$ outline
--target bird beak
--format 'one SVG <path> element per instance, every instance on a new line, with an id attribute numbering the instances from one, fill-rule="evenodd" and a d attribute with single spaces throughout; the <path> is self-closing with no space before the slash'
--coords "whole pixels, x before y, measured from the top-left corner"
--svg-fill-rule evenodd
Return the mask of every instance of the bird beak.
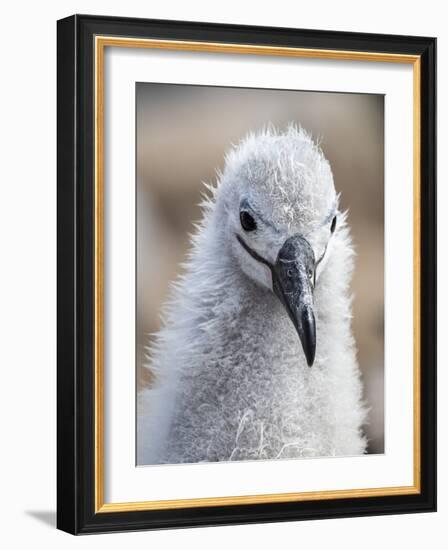
<path id="1" fill-rule="evenodd" d="M 284 306 L 299 336 L 307 362 L 308 366 L 312 366 L 315 358 L 316 342 L 316 327 L 313 309 L 313 286 L 315 267 L 315 259 L 313 250 L 307 240 L 297 234 L 286 240 L 279 252 L 275 264 L 271 269 L 272 273 L 273 290 Z"/>

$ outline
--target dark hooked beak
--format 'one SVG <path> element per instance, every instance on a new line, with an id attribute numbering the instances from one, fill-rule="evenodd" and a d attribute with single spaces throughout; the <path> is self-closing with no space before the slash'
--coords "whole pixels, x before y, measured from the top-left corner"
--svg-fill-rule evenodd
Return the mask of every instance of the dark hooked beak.
<path id="1" fill-rule="evenodd" d="M 315 358 L 316 342 L 316 327 L 313 309 L 313 290 L 315 267 L 315 260 L 314 253 L 308 241 L 298 234 L 287 239 L 279 251 L 275 265 L 271 267 L 273 284 L 273 290 L 284 306 L 299 335 L 308 366 L 312 366 Z"/>

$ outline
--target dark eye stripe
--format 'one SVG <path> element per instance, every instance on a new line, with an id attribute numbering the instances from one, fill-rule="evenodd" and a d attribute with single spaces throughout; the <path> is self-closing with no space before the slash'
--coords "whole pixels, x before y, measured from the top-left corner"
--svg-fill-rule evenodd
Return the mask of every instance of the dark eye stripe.
<path id="1" fill-rule="evenodd" d="M 271 263 L 267 260 L 261 256 L 247 245 L 243 239 L 237 234 L 236 233 L 236 237 L 239 242 L 244 249 L 256 260 L 264 264 L 270 268 L 272 270 L 273 267 Z"/>
<path id="2" fill-rule="evenodd" d="M 324 250 L 322 254 L 319 259 L 315 262 L 315 271 L 317 270 L 317 266 L 321 263 L 326 253 L 328 245 L 328 242 L 325 246 Z"/>

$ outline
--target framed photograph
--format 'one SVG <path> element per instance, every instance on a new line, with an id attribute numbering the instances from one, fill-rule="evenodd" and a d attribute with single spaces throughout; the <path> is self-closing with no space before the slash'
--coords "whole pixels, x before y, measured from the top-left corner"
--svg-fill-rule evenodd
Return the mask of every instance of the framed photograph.
<path id="1" fill-rule="evenodd" d="M 432 511 L 436 508 L 436 395 L 435 70 L 436 40 L 432 38 L 241 26 L 75 15 L 58 23 L 58 527 L 72 534 Z"/>

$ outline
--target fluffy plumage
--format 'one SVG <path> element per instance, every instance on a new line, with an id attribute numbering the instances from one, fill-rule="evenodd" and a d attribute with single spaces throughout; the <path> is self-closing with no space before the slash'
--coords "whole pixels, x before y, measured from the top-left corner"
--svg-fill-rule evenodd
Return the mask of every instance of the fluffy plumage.
<path id="1" fill-rule="evenodd" d="M 351 304 L 349 286 L 353 264 L 353 251 L 345 214 L 338 213 L 338 202 L 330 166 L 319 147 L 303 129 L 290 126 L 284 134 L 270 128 L 258 134 L 250 135 L 227 154 L 223 173 L 203 204 L 204 216 L 192 241 L 192 249 L 185 267 L 185 273 L 175 285 L 164 313 L 164 326 L 157 335 L 148 366 L 156 377 L 155 387 L 140 393 L 138 407 L 138 464 L 146 464 L 349 455 L 365 453 L 366 444 L 362 429 L 366 414 L 362 399 L 362 389 L 351 328 Z M 304 235 L 311 244 L 316 258 L 323 256 L 316 278 L 314 301 L 317 331 L 316 359 L 311 369 L 307 365 L 298 335 L 281 302 L 273 292 L 269 271 L 246 253 L 235 237 L 241 230 L 239 215 L 241 201 L 248 201 L 261 218 L 257 231 L 245 237 L 259 254 L 273 263 L 284 240 L 294 234 Z M 337 212 L 337 226 L 333 236 L 330 231 L 331 220 Z"/>

